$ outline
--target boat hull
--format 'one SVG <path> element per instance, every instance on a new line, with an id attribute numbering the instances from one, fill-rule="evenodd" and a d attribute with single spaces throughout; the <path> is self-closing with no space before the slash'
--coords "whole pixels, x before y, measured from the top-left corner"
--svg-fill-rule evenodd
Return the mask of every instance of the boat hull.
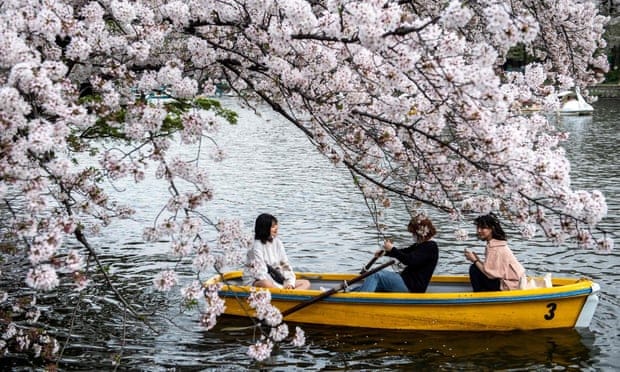
<path id="1" fill-rule="evenodd" d="M 353 292 L 337 293 L 288 315 L 284 320 L 292 322 L 351 327 L 408 330 L 463 331 L 501 331 L 588 327 L 598 301 L 598 285 L 586 279 L 554 279 L 554 287 L 514 291 L 470 293 L 468 278 L 464 276 L 434 276 L 431 285 L 434 291 L 421 294 L 405 293 L 373 293 Z M 240 271 L 223 275 L 228 283 L 221 288 L 220 295 L 226 302 L 226 314 L 245 317 L 255 315 L 246 300 L 252 288 L 230 284 L 240 277 Z M 272 304 L 282 311 L 309 300 L 320 294 L 320 290 L 295 290 L 271 289 Z M 355 275 L 307 273 L 297 275 L 314 281 L 317 277 L 336 288 L 343 280 L 351 280 Z M 208 283 L 218 282 L 221 277 L 215 276 Z M 450 292 L 440 292 L 442 287 L 449 288 Z"/>

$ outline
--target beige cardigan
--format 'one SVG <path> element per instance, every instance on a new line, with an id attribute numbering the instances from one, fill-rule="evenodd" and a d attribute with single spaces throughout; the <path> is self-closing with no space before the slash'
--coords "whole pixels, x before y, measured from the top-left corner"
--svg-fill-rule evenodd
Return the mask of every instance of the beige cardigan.
<path id="1" fill-rule="evenodd" d="M 500 290 L 510 290 L 519 289 L 520 279 L 525 276 L 525 270 L 516 258 L 508 246 L 506 241 L 492 239 L 487 242 L 485 253 L 485 260 L 483 264 L 483 269 L 488 278 L 492 279 L 496 278 L 500 279 L 501 285 Z"/>

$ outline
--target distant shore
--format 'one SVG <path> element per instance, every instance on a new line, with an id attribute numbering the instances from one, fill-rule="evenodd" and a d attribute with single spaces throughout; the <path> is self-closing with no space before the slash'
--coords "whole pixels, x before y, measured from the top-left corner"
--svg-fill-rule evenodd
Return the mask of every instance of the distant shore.
<path id="1" fill-rule="evenodd" d="M 620 84 L 598 84 L 598 85 L 587 87 L 591 95 L 596 96 L 600 98 L 620 98 Z"/>

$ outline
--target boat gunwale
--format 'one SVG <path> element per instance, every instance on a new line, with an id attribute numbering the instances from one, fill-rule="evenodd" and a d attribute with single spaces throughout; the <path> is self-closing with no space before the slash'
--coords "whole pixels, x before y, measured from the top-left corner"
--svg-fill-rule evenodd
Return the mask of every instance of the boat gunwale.
<path id="1" fill-rule="evenodd" d="M 554 287 L 506 291 L 484 292 L 444 292 L 410 293 L 362 292 L 337 292 L 322 301 L 334 303 L 407 305 L 412 304 L 439 305 L 443 304 L 462 305 L 481 303 L 508 303 L 564 299 L 587 296 L 594 292 L 593 288 L 596 283 L 586 278 L 553 278 Z M 270 288 L 272 300 L 304 302 L 310 300 L 323 292 L 317 289 L 303 290 L 297 290 Z M 224 284 L 219 274 L 207 280 L 208 285 L 218 282 L 224 285 L 219 291 L 221 297 L 247 297 L 252 290 L 251 286 Z M 440 283 L 469 283 L 468 277 L 459 275 L 449 276 L 433 276 L 433 282 Z M 352 278 L 356 274 L 304 273 L 299 273 L 298 277 L 320 277 L 323 281 L 327 278 Z M 241 271 L 224 273 L 224 280 L 238 279 L 241 275 Z"/>

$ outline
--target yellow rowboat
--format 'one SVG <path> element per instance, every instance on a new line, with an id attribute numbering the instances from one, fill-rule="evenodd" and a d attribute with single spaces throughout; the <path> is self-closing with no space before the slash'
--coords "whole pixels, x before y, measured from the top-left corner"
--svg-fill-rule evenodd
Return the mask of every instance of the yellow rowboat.
<path id="1" fill-rule="evenodd" d="M 318 273 L 297 273 L 297 279 L 309 279 L 313 285 L 310 290 L 271 289 L 272 304 L 285 314 L 285 321 L 334 326 L 403 330 L 482 331 L 498 331 L 588 327 L 598 304 L 599 285 L 588 279 L 556 278 L 552 280 L 553 287 L 509 291 L 487 292 L 472 292 L 468 276 L 434 276 L 426 293 L 378 293 L 346 291 L 332 294 L 318 301 L 308 304 L 327 289 L 332 289 L 355 278 L 356 274 Z M 241 284 L 242 271 L 233 271 L 210 278 L 206 284 L 222 283 L 219 294 L 226 302 L 225 314 L 235 316 L 255 316 L 246 300 L 252 288 Z M 287 310 L 295 310 L 288 315 Z"/>

